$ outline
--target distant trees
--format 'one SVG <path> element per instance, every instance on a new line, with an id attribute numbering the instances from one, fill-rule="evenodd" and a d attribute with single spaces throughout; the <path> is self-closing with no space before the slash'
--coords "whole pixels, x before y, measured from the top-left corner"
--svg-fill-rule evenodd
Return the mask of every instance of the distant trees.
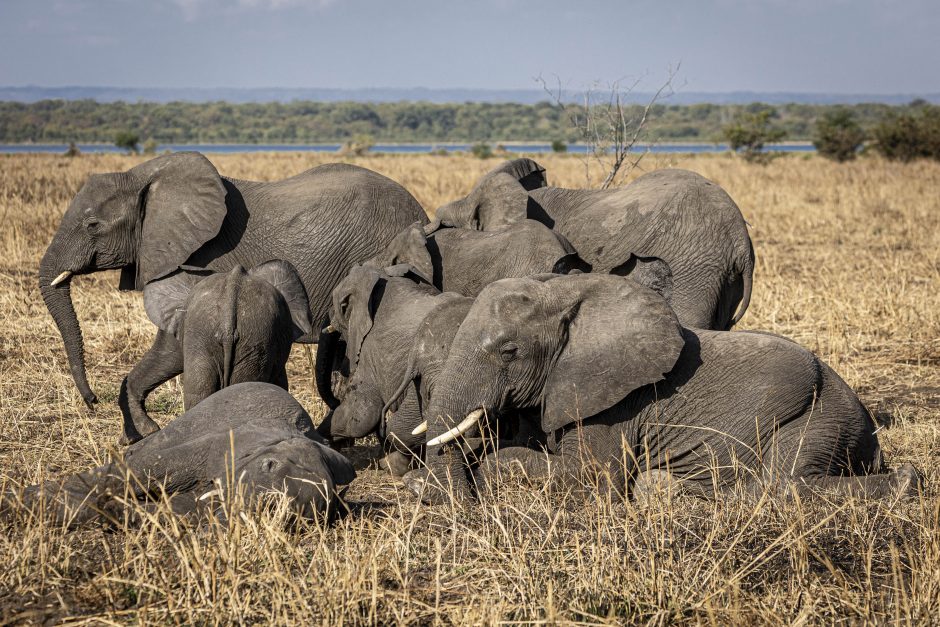
<path id="1" fill-rule="evenodd" d="M 907 112 L 897 113 L 890 115 L 875 127 L 873 134 L 877 150 L 886 158 L 904 161 L 910 161 L 917 158 L 928 158 L 940 161 L 940 107 L 916 101 L 909 106 Z"/>
<path id="2" fill-rule="evenodd" d="M 746 160 L 752 162 L 766 163 L 771 157 L 762 150 L 766 144 L 778 142 L 784 139 L 788 133 L 783 129 L 774 125 L 774 118 L 778 116 L 775 108 L 761 105 L 752 105 L 750 110 L 746 110 L 738 114 L 733 122 L 723 128 L 723 135 L 732 150 L 739 153 Z"/>
<path id="3" fill-rule="evenodd" d="M 866 138 L 866 134 L 859 124 L 854 113 L 843 107 L 838 107 L 824 113 L 817 121 L 813 143 L 820 155 L 839 162 L 843 162 L 855 159 L 856 155 Z"/>
<path id="4" fill-rule="evenodd" d="M 131 131 L 119 131 L 115 136 L 114 143 L 116 147 L 126 150 L 130 153 L 135 154 L 139 153 L 139 144 L 140 140 L 138 134 Z"/>

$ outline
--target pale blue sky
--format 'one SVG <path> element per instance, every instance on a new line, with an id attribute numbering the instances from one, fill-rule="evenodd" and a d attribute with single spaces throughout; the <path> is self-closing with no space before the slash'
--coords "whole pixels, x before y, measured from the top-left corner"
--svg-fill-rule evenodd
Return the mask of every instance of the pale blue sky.
<path id="1" fill-rule="evenodd" d="M 639 89 L 656 88 L 671 66 L 681 62 L 680 80 L 689 91 L 801 91 L 855 93 L 940 92 L 940 0 L 493 0 L 455 2 L 448 0 L 0 0 L 0 85 L 102 85 L 128 87 L 415 87 L 532 88 L 534 75 L 557 76 L 572 90 L 599 81 L 645 77 Z"/>

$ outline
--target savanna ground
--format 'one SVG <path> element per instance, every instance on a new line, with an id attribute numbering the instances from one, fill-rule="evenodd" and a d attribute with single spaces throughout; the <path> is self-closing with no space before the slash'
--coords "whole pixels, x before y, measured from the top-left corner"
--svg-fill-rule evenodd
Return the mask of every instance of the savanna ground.
<path id="1" fill-rule="evenodd" d="M 484 503 L 460 508 L 421 506 L 402 484 L 377 471 L 365 469 L 347 495 L 352 514 L 333 526 L 285 527 L 285 508 L 248 509 L 214 524 L 187 523 L 157 510 L 137 524 L 65 532 L 27 514 L 3 526 L 0 536 L 0 622 L 268 623 L 490 623 L 504 621 L 611 623 L 940 623 L 940 340 L 940 163 L 899 164 L 868 158 L 844 166 L 797 154 L 778 158 L 768 166 L 748 165 L 729 155 L 649 156 L 642 168 L 688 167 L 718 182 L 733 196 L 751 225 L 757 256 L 754 298 L 741 326 L 785 334 L 820 354 L 855 388 L 884 426 L 879 433 L 890 465 L 912 462 L 927 475 L 927 493 L 910 503 L 822 499 L 807 501 L 746 497 L 709 501 L 667 494 L 639 503 L 590 502 L 534 487 L 508 487 Z M 138 294 L 116 292 L 116 272 L 77 278 L 73 292 L 86 340 L 90 379 L 102 402 L 93 414 L 85 409 L 69 375 L 62 344 L 35 285 L 39 259 L 71 197 L 91 172 L 126 169 L 143 158 L 87 154 L 76 159 L 54 156 L 2 156 L 0 162 L 0 480 L 8 489 L 100 464 L 115 448 L 121 425 L 116 399 L 121 379 L 143 353 L 154 335 Z M 354 161 L 399 180 L 429 209 L 467 192 L 479 175 L 499 162 L 462 156 L 367 156 Z M 264 180 L 286 177 L 334 157 L 310 154 L 209 155 L 223 175 Z M 324 408 L 313 391 L 308 351 L 296 345 L 290 364 L 291 390 L 318 421 Z M 554 185 L 584 186 L 585 166 L 576 156 L 540 156 Z M 155 417 L 163 424 L 181 411 L 181 388 L 172 381 L 150 397 Z"/>

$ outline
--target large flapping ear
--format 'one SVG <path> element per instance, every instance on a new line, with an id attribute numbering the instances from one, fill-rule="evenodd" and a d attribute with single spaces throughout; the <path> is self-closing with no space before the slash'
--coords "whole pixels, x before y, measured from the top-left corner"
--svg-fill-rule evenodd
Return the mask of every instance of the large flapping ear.
<path id="1" fill-rule="evenodd" d="M 408 264 L 430 284 L 433 276 L 433 265 L 430 253 L 427 247 L 427 241 L 423 225 L 419 222 L 415 222 L 395 237 L 383 251 L 364 264 L 380 269 L 401 264 Z"/>
<path id="2" fill-rule="evenodd" d="M 138 287 L 168 274 L 187 261 L 190 255 L 218 234 L 227 213 L 225 186 L 215 167 L 201 154 L 194 152 L 181 152 L 158 157 L 133 168 L 129 172 L 141 185 L 142 219 L 140 245 L 137 262 Z"/>
<path id="3" fill-rule="evenodd" d="M 530 158 L 518 158 L 506 162 L 495 168 L 486 174 L 484 178 L 503 173 L 510 175 L 518 181 L 526 191 L 530 191 L 539 188 L 547 186 L 547 180 L 545 174 L 545 168 Z"/>
<path id="4" fill-rule="evenodd" d="M 615 405 L 637 388 L 659 381 L 672 370 L 684 346 L 682 329 L 674 313 L 665 300 L 651 290 L 632 281 L 609 275 L 575 275 L 557 277 L 545 282 L 558 296 L 558 302 L 564 303 L 559 322 L 560 348 L 546 382 L 543 400 L 543 430 L 548 433 L 579 420 L 593 416 Z"/>
<path id="5" fill-rule="evenodd" d="M 330 317 L 334 325 L 341 330 L 346 340 L 347 357 L 350 373 L 354 372 L 358 364 L 363 342 L 372 328 L 374 317 L 386 280 L 379 270 L 363 266 L 354 266 L 346 277 L 333 292 L 333 310 Z"/>
<path id="6" fill-rule="evenodd" d="M 212 275 L 211 271 L 202 272 L 183 270 L 179 270 L 158 280 L 148 283 L 144 288 L 143 295 L 145 310 L 149 319 L 160 329 L 172 335 L 178 339 L 182 337 L 187 302 L 194 287 L 207 276 Z"/>
<path id="7" fill-rule="evenodd" d="M 293 336 L 294 340 L 304 335 L 313 333 L 313 327 L 310 316 L 310 309 L 308 297 L 302 281 L 294 266 L 287 261 L 279 260 L 271 260 L 249 270 L 248 275 L 265 281 L 273 286 L 282 296 L 288 305 L 294 327 Z"/>
<path id="8" fill-rule="evenodd" d="M 672 302 L 674 280 L 670 266 L 663 260 L 657 257 L 642 257 L 632 254 L 629 260 L 623 264 L 612 269 L 610 273 L 620 276 L 625 276 L 655 291 L 670 303 Z"/>
<path id="9" fill-rule="evenodd" d="M 493 175 L 487 175 L 468 196 L 465 201 L 472 209 L 468 226 L 477 230 L 490 231 L 523 221 L 527 218 L 529 196 L 527 191 L 512 175 L 501 172 Z"/>

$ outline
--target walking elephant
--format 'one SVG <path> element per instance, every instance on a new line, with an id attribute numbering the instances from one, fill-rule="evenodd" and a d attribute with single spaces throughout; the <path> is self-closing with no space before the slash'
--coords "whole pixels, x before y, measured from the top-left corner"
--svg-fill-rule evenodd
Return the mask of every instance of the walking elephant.
<path id="1" fill-rule="evenodd" d="M 682 327 L 668 304 L 655 292 L 628 279 L 609 275 L 588 274 L 500 280 L 480 293 L 457 332 L 426 414 L 429 418 L 426 458 L 430 483 L 416 470 L 405 481 L 431 501 L 444 498 L 435 485 L 457 498 L 471 496 L 470 455 L 459 448 L 464 438 L 475 438 L 489 421 L 518 409 L 539 409 L 548 453 L 522 448 L 503 449 L 485 456 L 476 477 L 485 483 L 500 468 L 522 467 L 530 477 L 581 477 L 589 470 L 607 479 L 609 489 L 626 488 L 641 471 L 666 470 L 683 484 L 706 494 L 742 479 L 793 482 L 805 488 L 830 488 L 871 496 L 904 494 L 917 487 L 917 475 L 910 466 L 886 474 L 872 419 L 852 390 L 824 363 L 792 341 L 764 333 L 697 330 Z"/>
<path id="2" fill-rule="evenodd" d="M 322 165 L 282 181 L 256 182 L 221 177 L 214 166 L 200 153 L 188 152 L 156 157 L 125 172 L 92 175 L 70 204 L 39 266 L 40 291 L 63 339 L 73 379 L 89 408 L 98 400 L 87 380 L 82 335 L 70 296 L 70 277 L 108 269 L 121 269 L 121 289 L 152 290 L 179 269 L 227 272 L 237 265 L 248 268 L 273 259 L 286 260 L 297 269 L 308 296 L 311 319 L 318 323 L 326 317 L 331 291 L 351 265 L 374 256 L 410 223 L 427 221 L 421 206 L 404 188 L 384 176 L 356 166 L 341 164 Z M 133 442 L 159 428 L 146 414 L 143 401 L 154 388 L 182 371 L 182 349 L 172 334 L 160 328 L 152 347 L 122 383 L 119 401 L 124 418 L 124 439 Z M 315 343 L 318 337 L 307 333 L 297 341 Z"/>
<path id="3" fill-rule="evenodd" d="M 671 293 L 669 299 L 682 324 L 695 328 L 725 330 L 737 323 L 746 311 L 751 297 L 754 254 L 746 224 L 736 204 L 718 185 L 691 171 L 676 169 L 657 170 L 644 175 L 624 187 L 610 190 L 585 190 L 548 187 L 542 166 L 526 158 L 507 162 L 484 176 L 469 195 L 437 209 L 436 223 L 488 231 L 528 218 L 538 220 L 564 236 L 596 273 L 609 273 L 625 276 L 648 271 L 649 260 L 662 260 L 667 271 L 656 270 Z"/>
<path id="4" fill-rule="evenodd" d="M 351 483 L 356 474 L 349 460 L 329 447 L 315 431 L 308 413 L 284 389 L 265 383 L 242 383 L 223 389 L 174 420 L 160 432 L 128 447 L 121 459 L 66 478 L 26 488 L 22 497 L 27 508 L 41 503 L 58 523 L 72 526 L 92 521 L 122 521 L 125 499 L 146 504 L 166 494 L 175 513 L 203 512 L 232 497 L 231 489 L 240 483 L 249 499 L 271 491 L 285 491 L 296 514 L 310 518 L 336 515 L 339 486 Z M 11 514 L 12 495 L 4 497 L 3 513 Z"/>
<path id="5" fill-rule="evenodd" d="M 280 260 L 273 260 L 246 271 L 238 264 L 229 272 L 204 277 L 198 272 L 179 270 L 145 291 L 144 304 L 151 321 L 172 335 L 182 345 L 183 365 L 184 408 L 189 409 L 218 390 L 233 384 L 254 381 L 273 383 L 288 390 L 286 367 L 293 341 L 312 332 L 309 304 L 302 281 L 292 265 Z"/>

